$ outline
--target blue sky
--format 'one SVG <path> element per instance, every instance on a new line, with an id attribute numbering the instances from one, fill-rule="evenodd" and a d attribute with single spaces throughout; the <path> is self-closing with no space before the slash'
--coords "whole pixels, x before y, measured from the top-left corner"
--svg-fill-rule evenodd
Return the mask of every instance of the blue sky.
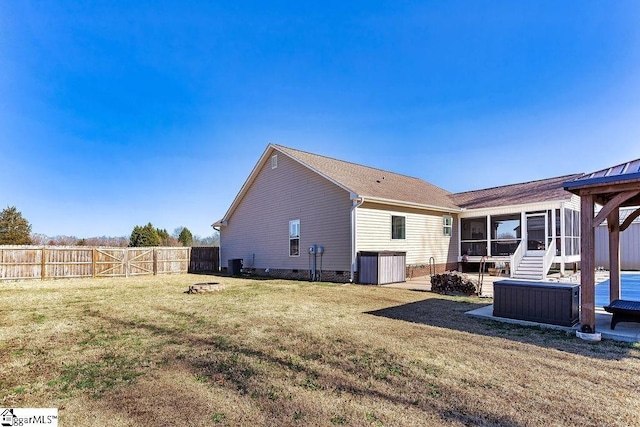
<path id="1" fill-rule="evenodd" d="M 0 1 L 0 207 L 16 205 L 38 233 L 84 237 L 129 235 L 134 225 L 150 223 L 170 231 L 183 225 L 202 237 L 212 233 L 211 224 L 223 215 L 268 143 L 275 143 L 418 177 L 455 192 L 599 169 L 640 157 L 640 3 L 636 1 L 378 1 L 270 2 L 236 1 L 202 2 L 174 1 L 7 1 Z"/>

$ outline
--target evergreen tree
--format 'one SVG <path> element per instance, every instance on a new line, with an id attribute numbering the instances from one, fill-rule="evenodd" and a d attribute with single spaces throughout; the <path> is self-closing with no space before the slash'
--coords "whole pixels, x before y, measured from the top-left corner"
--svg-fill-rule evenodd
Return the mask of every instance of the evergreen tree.
<path id="1" fill-rule="evenodd" d="M 163 246 L 171 246 L 171 237 L 166 229 L 161 229 L 157 228 L 156 230 L 161 242 L 162 247 Z"/>
<path id="2" fill-rule="evenodd" d="M 144 247 L 159 246 L 161 242 L 160 236 L 158 234 L 157 230 L 150 222 L 146 226 L 135 226 L 131 234 L 129 246 L 134 247 Z"/>
<path id="3" fill-rule="evenodd" d="M 8 207 L 1 212 L 0 213 L 0 245 L 28 245 L 32 243 L 30 234 L 31 232 L 31 225 L 14 206 L 12 207 Z"/>
<path id="4" fill-rule="evenodd" d="M 185 227 L 181 230 L 181 231 L 178 237 L 178 241 L 182 243 L 183 246 L 192 246 L 193 242 L 193 236 L 189 229 Z"/>
<path id="5" fill-rule="evenodd" d="M 138 246 L 140 241 L 141 241 L 141 227 L 136 225 L 133 229 L 129 240 L 129 246 L 132 247 L 136 247 Z"/>

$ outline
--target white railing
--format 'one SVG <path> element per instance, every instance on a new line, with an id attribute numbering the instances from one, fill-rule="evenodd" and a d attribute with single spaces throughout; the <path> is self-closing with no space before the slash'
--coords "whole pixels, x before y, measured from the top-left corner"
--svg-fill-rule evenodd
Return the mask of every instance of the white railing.
<path id="1" fill-rule="evenodd" d="M 556 240 L 552 239 L 545 253 L 543 260 L 543 269 L 542 276 L 544 280 L 553 262 L 556 252 Z"/>
<path id="2" fill-rule="evenodd" d="M 518 246 L 515 251 L 511 256 L 510 254 L 510 277 L 512 277 L 513 279 L 516 270 L 522 260 L 524 256 L 523 241 L 521 240 Z"/>

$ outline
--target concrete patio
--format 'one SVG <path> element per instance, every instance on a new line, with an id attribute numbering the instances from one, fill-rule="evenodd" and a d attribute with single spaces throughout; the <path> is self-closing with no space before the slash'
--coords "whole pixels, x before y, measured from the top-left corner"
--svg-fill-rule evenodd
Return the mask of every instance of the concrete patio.
<path id="1" fill-rule="evenodd" d="M 612 315 L 606 312 L 599 306 L 596 310 L 596 332 L 601 334 L 602 339 L 607 339 L 626 342 L 640 342 L 640 324 L 636 323 L 624 322 L 617 324 L 615 330 L 610 329 Z M 501 322 L 559 330 L 574 333 L 579 327 L 579 323 L 573 327 L 567 327 L 520 320 L 493 316 L 493 304 L 465 313 L 471 317 L 497 321 Z M 422 276 L 409 279 L 405 282 L 382 285 L 384 287 L 403 289 L 426 292 L 431 290 L 430 276 Z M 508 279 L 510 277 L 484 275 L 482 283 L 482 297 L 493 298 L 493 284 L 497 281 Z M 550 274 L 546 281 L 564 283 L 580 283 L 580 273 L 562 277 L 558 274 Z M 609 272 L 605 270 L 595 272 L 596 284 L 609 279 Z M 478 274 L 469 273 L 467 278 L 478 281 Z"/>
<path id="2" fill-rule="evenodd" d="M 601 334 L 602 339 L 607 339 L 626 342 L 640 342 L 640 324 L 636 323 L 624 322 L 618 323 L 615 330 L 611 330 L 610 326 L 612 315 L 600 308 L 596 308 L 596 332 Z M 493 316 L 493 305 L 488 305 L 464 314 L 470 317 L 496 321 L 527 326 L 535 326 L 543 328 L 559 330 L 576 333 L 574 332 L 579 329 L 579 323 L 573 327 L 567 327 L 514 319 L 505 318 Z"/>

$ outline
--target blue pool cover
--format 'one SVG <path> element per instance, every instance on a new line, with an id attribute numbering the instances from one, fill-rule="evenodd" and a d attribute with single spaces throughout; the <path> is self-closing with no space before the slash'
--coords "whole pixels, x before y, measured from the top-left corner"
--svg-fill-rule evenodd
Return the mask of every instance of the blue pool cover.
<path id="1" fill-rule="evenodd" d="M 640 301 L 640 274 L 621 274 L 621 295 L 622 299 L 637 301 Z M 595 290 L 595 306 L 605 306 L 609 304 L 609 290 L 610 282 L 608 280 L 596 285 Z"/>

